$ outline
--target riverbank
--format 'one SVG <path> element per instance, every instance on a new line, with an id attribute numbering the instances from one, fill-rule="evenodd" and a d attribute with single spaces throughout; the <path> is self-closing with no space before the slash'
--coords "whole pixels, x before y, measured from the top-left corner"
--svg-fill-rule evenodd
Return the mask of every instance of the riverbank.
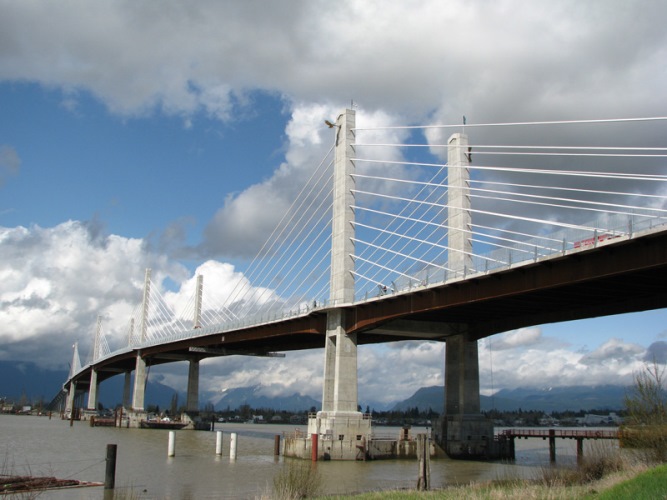
<path id="1" fill-rule="evenodd" d="M 512 498 L 543 500 L 597 499 L 604 500 L 643 499 L 664 498 L 667 494 L 667 463 L 652 468 L 638 465 L 606 475 L 601 479 L 580 484 L 566 484 L 565 479 L 559 480 L 546 473 L 543 478 L 534 480 L 508 479 L 499 479 L 485 483 L 455 486 L 428 492 L 408 491 L 382 491 L 353 495 L 354 500 L 416 500 L 433 499 L 458 500 L 482 500 Z M 321 500 L 338 500 L 349 499 L 351 496 L 325 496 Z"/>

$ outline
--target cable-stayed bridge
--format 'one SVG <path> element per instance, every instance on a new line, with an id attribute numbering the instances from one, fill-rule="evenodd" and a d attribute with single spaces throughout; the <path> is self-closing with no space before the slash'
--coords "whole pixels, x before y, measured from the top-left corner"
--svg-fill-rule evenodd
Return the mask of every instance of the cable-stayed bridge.
<path id="1" fill-rule="evenodd" d="M 82 367 L 76 349 L 66 387 L 69 391 L 68 408 L 72 408 L 76 391 L 89 390 L 88 408 L 95 409 L 97 383 L 118 373 L 126 373 L 125 408 L 142 417 L 147 366 L 182 360 L 190 361 L 187 410 L 198 410 L 198 363 L 206 357 L 232 355 L 278 355 L 285 351 L 325 347 L 323 408 L 309 423 L 309 433 L 350 444 L 338 458 L 350 457 L 358 437 L 370 435 L 370 421 L 357 412 L 356 345 L 411 339 L 446 341 L 446 410 L 438 438 L 451 456 L 488 455 L 493 428 L 480 416 L 477 339 L 524 326 L 666 307 L 667 299 L 667 117 L 546 122 L 377 127 L 356 127 L 355 112 L 347 110 L 331 125 L 332 147 L 295 190 L 293 202 L 245 272 L 230 273 L 220 288 L 208 291 L 209 277 L 196 277 L 177 293 L 163 290 L 146 271 L 142 299 L 122 336 L 123 344 L 110 345 L 99 320 L 90 357 Z M 265 211 L 274 209 L 273 200 L 266 199 Z"/>

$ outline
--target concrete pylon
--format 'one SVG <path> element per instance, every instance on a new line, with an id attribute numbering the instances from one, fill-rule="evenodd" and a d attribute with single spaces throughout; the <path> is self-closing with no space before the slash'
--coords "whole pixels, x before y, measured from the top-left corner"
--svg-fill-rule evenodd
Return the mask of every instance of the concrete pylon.
<path id="1" fill-rule="evenodd" d="M 124 375 L 124 381 L 123 398 L 122 403 L 123 407 L 127 409 L 130 408 L 131 402 L 131 393 L 132 389 L 131 380 L 131 371 L 126 371 Z"/>
<path id="2" fill-rule="evenodd" d="M 73 379 L 73 376 L 80 371 L 81 365 L 79 353 L 78 348 L 78 342 L 75 342 L 72 347 L 73 349 L 72 361 L 70 365 L 70 370 L 69 377 L 70 383 L 67 396 L 65 409 L 66 413 L 70 413 L 74 409 L 76 390 L 76 383 Z"/>
<path id="3" fill-rule="evenodd" d="M 132 410 L 135 412 L 144 412 L 144 406 L 146 381 L 146 360 L 142 357 L 140 349 L 137 352 L 135 367 L 134 386 L 132 401 Z M 142 306 L 142 313 L 140 329 L 140 342 L 143 343 L 146 339 L 148 320 L 148 314 L 150 299 L 150 291 L 151 269 L 146 269 L 145 274 L 145 279 Z"/>
<path id="4" fill-rule="evenodd" d="M 328 312 L 325 345 L 325 359 L 322 410 L 309 418 L 308 435 L 316 434 L 321 443 L 318 449 L 320 458 L 346 460 L 355 460 L 358 452 L 358 441 L 369 438 L 371 433 L 371 423 L 358 409 L 357 354 L 357 335 L 345 332 L 345 311 L 339 307 Z M 354 165 L 351 159 L 354 153 L 355 111 L 346 109 L 336 120 L 335 131 L 336 136 L 334 174 L 330 303 L 334 306 L 341 306 L 354 301 L 354 213 L 352 207 L 354 203 Z"/>
<path id="5" fill-rule="evenodd" d="M 69 385 L 67 397 L 65 410 L 66 414 L 71 414 L 74 408 L 75 397 L 76 393 L 76 382 L 70 380 L 70 385 Z"/>
<path id="6" fill-rule="evenodd" d="M 199 387 L 199 359 L 189 359 L 189 367 L 187 391 L 186 410 L 189 413 L 197 412 L 199 409 L 198 395 Z"/>
<path id="7" fill-rule="evenodd" d="M 445 408 L 444 417 L 436 430 L 436 438 L 451 458 L 480 458 L 492 455 L 493 433 L 493 424 L 480 414 L 480 408 L 478 345 L 476 340 L 470 338 L 469 332 L 465 325 L 457 325 L 458 332 L 446 338 L 445 373 Z M 448 267 L 458 277 L 463 277 L 472 270 L 472 225 L 470 207 L 470 150 L 467 135 L 458 133 L 450 137 L 448 143 L 448 224 L 449 230 L 448 253 Z"/>
<path id="8" fill-rule="evenodd" d="M 90 381 L 88 396 L 87 410 L 93 411 L 97 411 L 98 393 L 98 374 L 96 369 L 92 368 L 91 370 Z"/>

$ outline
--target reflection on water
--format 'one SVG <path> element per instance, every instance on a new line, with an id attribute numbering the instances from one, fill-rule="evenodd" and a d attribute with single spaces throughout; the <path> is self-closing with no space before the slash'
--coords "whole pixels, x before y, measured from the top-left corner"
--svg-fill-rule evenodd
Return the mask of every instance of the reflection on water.
<path id="1" fill-rule="evenodd" d="M 16 472 L 103 482 L 105 471 L 106 444 L 118 445 L 116 480 L 116 488 L 130 488 L 142 498 L 178 499 L 199 498 L 253 498 L 272 490 L 273 478 L 285 463 L 283 457 L 273 457 L 274 435 L 294 432 L 294 425 L 246 424 L 216 424 L 216 430 L 223 430 L 223 456 L 215 456 L 216 432 L 176 431 L 176 457 L 167 458 L 168 432 L 163 430 L 140 429 L 92 428 L 85 422 L 75 422 L 71 429 L 68 422 L 54 418 L 0 415 L 0 459 L 13 464 Z M 416 486 L 417 462 L 412 460 L 389 460 L 368 462 L 317 462 L 322 480 L 322 492 L 337 494 L 383 489 L 412 488 Z M 514 477 L 534 477 L 539 468 L 549 462 L 548 443 L 540 439 L 516 440 L 517 461 L 513 464 L 457 461 L 441 458 L 431 461 L 431 484 L 435 488 L 447 485 Z M 102 488 L 85 488 L 58 492 L 48 492 L 39 498 L 77 499 L 103 498 Z M 572 440 L 557 440 L 557 458 L 559 464 L 575 462 L 576 442 Z M 229 432 L 238 433 L 237 460 L 229 460 Z M 381 428 L 380 433 L 399 433 L 399 428 Z M 413 428 L 413 435 L 426 430 Z"/>

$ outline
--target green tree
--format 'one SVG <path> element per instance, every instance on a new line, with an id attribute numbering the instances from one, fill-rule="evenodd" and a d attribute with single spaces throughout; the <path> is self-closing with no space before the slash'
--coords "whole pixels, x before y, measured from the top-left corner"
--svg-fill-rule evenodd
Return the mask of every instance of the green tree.
<path id="1" fill-rule="evenodd" d="M 667 462 L 667 393 L 665 389 L 664 369 L 655 361 L 646 365 L 644 369 L 634 375 L 634 384 L 625 398 L 625 404 L 627 411 L 626 425 L 623 432 L 623 440 L 626 445 L 647 450 L 653 459 L 660 462 Z"/>

